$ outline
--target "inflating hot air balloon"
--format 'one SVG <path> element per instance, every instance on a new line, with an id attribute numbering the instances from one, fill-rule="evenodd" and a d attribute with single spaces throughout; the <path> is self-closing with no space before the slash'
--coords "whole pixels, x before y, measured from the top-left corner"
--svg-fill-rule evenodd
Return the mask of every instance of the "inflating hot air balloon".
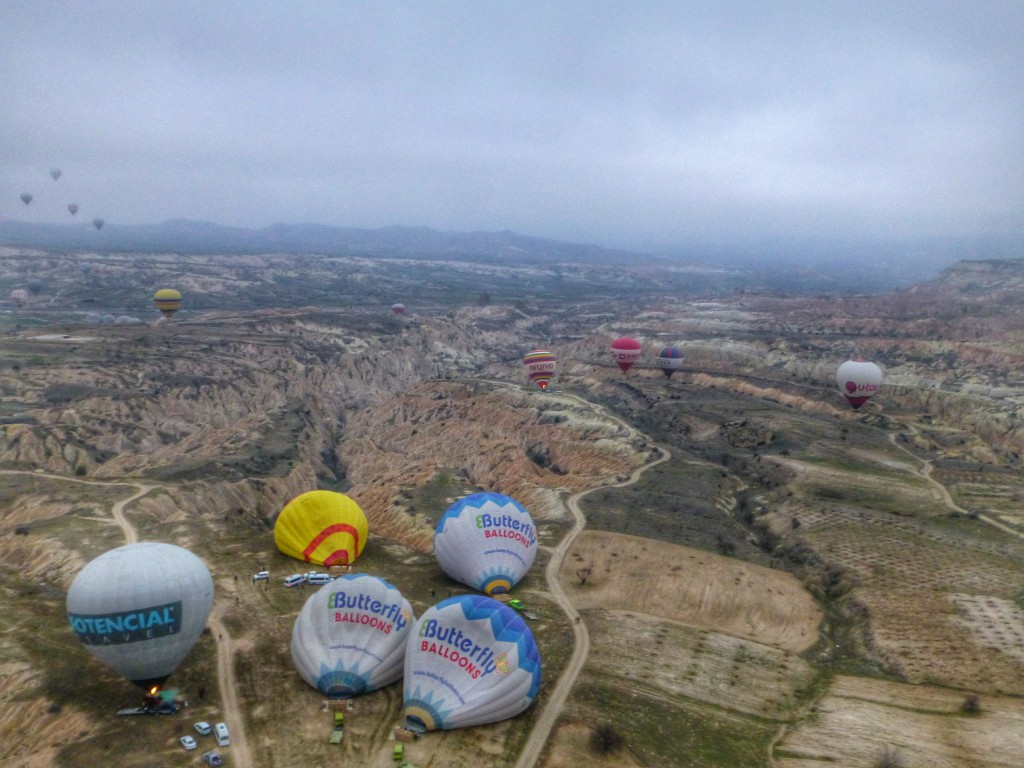
<path id="1" fill-rule="evenodd" d="M 166 543 L 143 542 L 123 546 L 107 552 L 88 563 L 74 578 L 67 595 L 67 612 L 72 630 L 91 653 L 118 673 L 145 689 L 161 685 L 183 661 L 203 631 L 213 603 L 213 582 L 209 571 L 201 559 L 183 548 Z"/>
<path id="2" fill-rule="evenodd" d="M 94 218 L 93 225 L 97 230 L 101 230 L 105 223 L 105 220 L 102 218 Z"/>
<path id="3" fill-rule="evenodd" d="M 399 303 L 394 303 L 391 308 L 392 312 L 400 315 L 405 313 L 405 308 L 403 304 Z"/>
<path id="4" fill-rule="evenodd" d="M 170 318 L 179 310 L 182 300 L 182 294 L 177 289 L 158 289 L 153 296 L 155 306 L 165 317 Z"/>
<path id="5" fill-rule="evenodd" d="M 21 193 L 20 198 L 23 202 L 23 203 L 27 205 L 31 203 L 33 199 L 33 195 L 30 193 Z"/>
<path id="6" fill-rule="evenodd" d="M 495 493 L 475 493 L 457 501 L 448 508 L 436 526 L 434 541 L 435 555 L 440 566 L 450 577 L 466 585 L 490 595 L 507 592 L 523 577 L 532 565 L 537 549 L 536 528 L 529 513 L 521 504 L 510 497 Z"/>
<path id="7" fill-rule="evenodd" d="M 663 371 L 666 377 L 671 377 L 675 370 L 679 369 L 682 364 L 682 359 L 680 350 L 674 346 L 667 346 L 660 349 L 657 356 L 657 362 Z"/>
<path id="8" fill-rule="evenodd" d="M 611 347 L 613 355 L 618 365 L 623 372 L 627 372 L 639 359 L 641 355 L 641 344 L 634 339 L 627 337 L 623 337 L 613 341 Z"/>
<path id="9" fill-rule="evenodd" d="M 538 385 L 542 390 L 546 390 L 556 370 L 557 359 L 550 351 L 537 349 L 529 352 L 524 356 L 523 364 L 530 380 Z"/>
<path id="10" fill-rule="evenodd" d="M 75 203 L 71 203 L 67 205 L 67 209 L 71 214 L 72 216 L 76 215 L 79 209 L 79 205 Z"/>
<path id="11" fill-rule="evenodd" d="M 881 369 L 874 363 L 861 360 L 848 360 L 840 365 L 836 373 L 836 380 L 840 391 L 854 409 L 858 409 L 879 391 L 883 378 Z"/>
<path id="12" fill-rule="evenodd" d="M 277 519 L 274 529 L 274 539 L 278 549 L 287 555 L 304 561 L 327 566 L 352 564 L 365 548 L 368 531 L 367 519 L 358 504 L 346 495 L 331 491 L 317 490 L 302 494 L 291 501 L 283 508 Z"/>
<path id="13" fill-rule="evenodd" d="M 541 679 L 541 660 L 536 642 L 522 618 L 511 608 L 489 597 L 477 595 L 466 595 L 447 599 L 428 609 L 416 624 L 407 649 L 404 673 L 404 702 L 405 728 L 418 732 L 451 729 L 496 722 L 516 716 L 528 708 L 537 696 Z"/>
<path id="14" fill-rule="evenodd" d="M 56 181 L 61 177 L 62 171 L 58 168 L 52 167 L 49 172 L 52 178 Z"/>
<path id="15" fill-rule="evenodd" d="M 406 650 L 415 618 L 410 604 L 393 585 L 382 579 L 365 574 L 348 574 L 325 585 L 308 598 L 293 627 L 291 650 L 296 669 L 306 682 L 329 698 L 348 698 L 366 693 L 393 683 L 402 677 Z"/>

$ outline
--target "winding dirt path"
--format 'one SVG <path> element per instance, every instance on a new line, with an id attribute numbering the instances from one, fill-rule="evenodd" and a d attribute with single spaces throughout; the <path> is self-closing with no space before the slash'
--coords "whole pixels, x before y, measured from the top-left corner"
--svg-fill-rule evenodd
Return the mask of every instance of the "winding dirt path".
<path id="1" fill-rule="evenodd" d="M 590 648 L 589 635 L 558 576 L 565 556 L 581 531 L 585 528 L 586 520 L 579 506 L 579 501 L 586 495 L 602 489 L 628 486 L 637 482 L 645 471 L 669 459 L 671 455 L 669 451 L 657 445 L 658 457 L 633 471 L 629 479 L 621 482 L 592 488 L 573 495 L 569 498 L 567 504 L 574 520 L 573 526 L 553 552 L 545 572 L 546 581 L 551 595 L 571 619 L 574 633 L 574 650 L 568 664 L 551 693 L 531 732 L 515 764 L 515 768 L 533 768 L 539 759 L 569 694 L 585 664 Z M 572 395 L 569 396 L 601 411 L 605 417 L 624 426 L 632 438 L 641 434 L 632 426 L 608 412 L 602 407 Z"/>

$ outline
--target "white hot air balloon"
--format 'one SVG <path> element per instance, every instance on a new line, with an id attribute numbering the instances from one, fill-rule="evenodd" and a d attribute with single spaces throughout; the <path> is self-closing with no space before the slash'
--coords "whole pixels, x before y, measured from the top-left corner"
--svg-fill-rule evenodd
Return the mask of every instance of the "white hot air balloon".
<path id="1" fill-rule="evenodd" d="M 836 381 L 840 391 L 854 409 L 858 409 L 879 391 L 883 377 L 882 371 L 876 363 L 859 360 L 848 360 L 840 365 L 836 373 Z"/>
<path id="2" fill-rule="evenodd" d="M 492 598 L 480 595 L 464 595 L 447 599 L 428 609 L 416 624 L 407 648 L 403 683 L 405 728 L 418 732 L 451 729 L 491 723 L 514 717 L 527 709 L 537 696 L 541 679 L 541 660 L 537 645 L 530 630 L 516 611 Z"/>
<path id="3" fill-rule="evenodd" d="M 329 698 L 349 698 L 389 685 L 402 677 L 407 644 L 415 618 L 410 604 L 393 585 L 380 578 L 365 574 L 349 574 L 326 584 L 308 598 L 293 627 L 291 650 L 296 669 L 306 682 Z"/>
<path id="4" fill-rule="evenodd" d="M 536 528 L 528 511 L 511 497 L 495 493 L 475 493 L 452 504 L 438 522 L 435 532 L 434 545 L 435 555 L 440 566 L 451 578 L 489 595 L 508 592 L 526 573 L 533 563 L 537 549 Z"/>
<path id="5" fill-rule="evenodd" d="M 70 587 L 67 598 L 67 611 L 71 628 L 91 653 L 118 673 L 145 689 L 160 686 L 183 661 L 203 631 L 213 603 L 213 583 L 209 570 L 199 557 L 180 547 L 166 543 L 143 542 L 126 545 L 107 552 L 91 561 L 77 574 Z"/>

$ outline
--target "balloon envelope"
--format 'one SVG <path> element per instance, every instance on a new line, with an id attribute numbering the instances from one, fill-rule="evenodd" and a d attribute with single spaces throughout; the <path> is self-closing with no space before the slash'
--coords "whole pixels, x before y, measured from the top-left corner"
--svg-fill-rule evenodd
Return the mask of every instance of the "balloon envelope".
<path id="1" fill-rule="evenodd" d="M 418 732 L 458 728 L 495 722 L 519 715 L 535 700 L 541 680 L 541 659 L 535 639 L 523 620 L 513 609 L 489 597 L 477 595 L 466 595 L 447 599 L 428 609 L 416 624 L 406 654 L 404 677 L 405 728 Z"/>
<path id="2" fill-rule="evenodd" d="M 404 314 L 405 308 L 403 304 L 399 303 L 392 304 L 391 310 L 396 314 Z"/>
<path id="3" fill-rule="evenodd" d="M 348 565 L 355 561 L 364 549 L 368 533 L 368 525 L 365 515 L 357 503 L 344 494 L 323 490 L 317 490 L 302 494 L 291 501 L 283 508 L 275 523 L 274 532 L 275 543 L 281 552 L 297 559 L 321 565 Z"/>
<path id="4" fill-rule="evenodd" d="M 29 193 L 21 193 L 20 198 L 24 204 L 28 205 L 33 199 L 33 195 Z"/>
<path id="5" fill-rule="evenodd" d="M 682 359 L 680 350 L 674 346 L 667 346 L 660 349 L 657 356 L 657 362 L 667 377 L 671 377 L 675 370 L 679 369 L 682 364 Z"/>
<path id="6" fill-rule="evenodd" d="M 176 289 L 158 289 L 154 295 L 154 305 L 164 316 L 170 318 L 179 310 L 182 300 L 182 294 Z"/>
<path id="7" fill-rule="evenodd" d="M 102 218 L 95 218 L 92 223 L 97 230 L 100 230 L 104 226 L 105 220 Z"/>
<path id="8" fill-rule="evenodd" d="M 74 203 L 67 204 L 67 209 L 73 216 L 77 214 L 79 208 L 78 204 Z"/>
<path id="9" fill-rule="evenodd" d="M 50 175 L 55 181 L 59 179 L 62 175 L 62 171 L 58 168 L 55 167 L 50 169 Z"/>
<path id="10" fill-rule="evenodd" d="M 180 665 L 202 633 L 213 603 L 213 582 L 208 569 L 201 559 L 187 550 L 171 544 L 143 542 L 123 546 L 107 552 L 88 563 L 75 577 L 67 595 L 67 610 L 71 628 L 91 653 L 120 674 L 143 688 L 159 685 Z"/>
<path id="11" fill-rule="evenodd" d="M 24 289 L 13 289 L 10 294 L 10 298 L 16 306 L 21 306 L 28 300 L 28 292 Z"/>
<path id="12" fill-rule="evenodd" d="M 525 574 L 533 563 L 537 549 L 536 528 L 529 513 L 521 504 L 510 497 L 495 493 L 475 493 L 453 503 L 437 523 L 434 544 L 435 555 L 440 566 L 450 577 L 468 586 L 488 594 L 507 593 Z"/>
<path id="13" fill-rule="evenodd" d="M 848 360 L 840 365 L 836 373 L 836 380 L 840 391 L 854 409 L 858 409 L 873 396 L 877 393 L 880 388 L 883 378 L 881 369 L 875 363 L 857 360 Z"/>
<path id="14" fill-rule="evenodd" d="M 555 373 L 557 359 L 550 351 L 537 349 L 529 352 L 524 356 L 523 365 L 531 382 L 536 383 L 542 390 L 546 390 Z"/>
<path id="15" fill-rule="evenodd" d="M 618 365 L 623 372 L 628 371 L 639 359 L 641 355 L 641 345 L 635 339 L 627 337 L 623 337 L 613 341 L 611 347 L 613 355 Z"/>
<path id="16" fill-rule="evenodd" d="M 365 574 L 347 574 L 325 585 L 308 598 L 293 627 L 291 650 L 296 669 L 308 684 L 330 698 L 348 698 L 372 691 L 397 681 L 403 675 L 405 654 L 415 617 L 410 604 L 393 585 L 382 579 Z"/>

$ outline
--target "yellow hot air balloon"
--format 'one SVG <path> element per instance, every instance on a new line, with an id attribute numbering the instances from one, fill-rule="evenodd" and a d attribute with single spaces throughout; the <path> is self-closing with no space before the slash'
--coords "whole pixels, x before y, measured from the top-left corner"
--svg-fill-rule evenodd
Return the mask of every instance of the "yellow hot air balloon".
<path id="1" fill-rule="evenodd" d="M 182 299 L 182 295 L 178 290 L 165 288 L 157 291 L 154 295 L 154 302 L 155 306 L 165 317 L 170 318 L 179 310 Z"/>
<path id="2" fill-rule="evenodd" d="M 323 490 L 317 490 L 302 494 L 291 501 L 280 512 L 274 527 L 275 544 L 281 552 L 297 559 L 325 566 L 348 565 L 355 561 L 364 549 L 368 533 L 368 525 L 365 515 L 357 503 L 344 494 Z"/>

